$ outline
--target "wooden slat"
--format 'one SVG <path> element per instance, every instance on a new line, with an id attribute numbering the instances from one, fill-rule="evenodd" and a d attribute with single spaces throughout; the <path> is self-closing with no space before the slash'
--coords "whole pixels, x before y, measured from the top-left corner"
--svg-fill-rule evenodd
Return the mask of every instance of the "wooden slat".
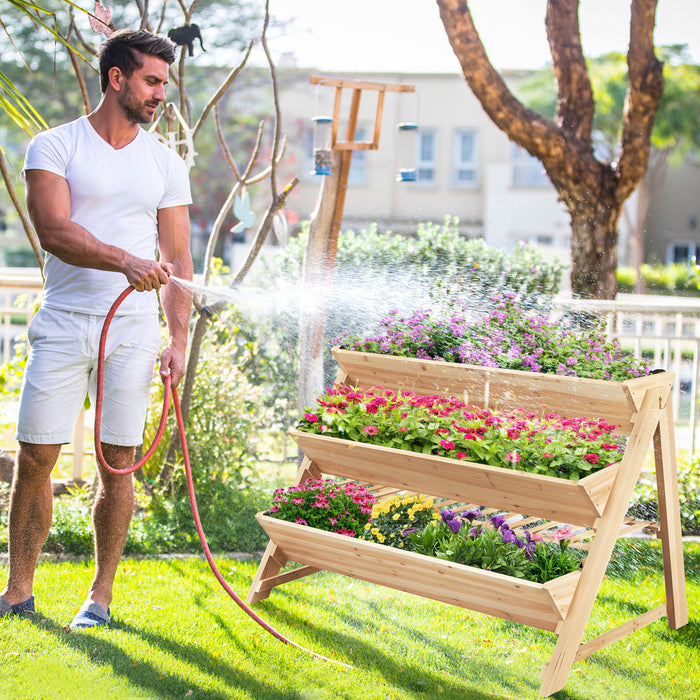
<path id="1" fill-rule="evenodd" d="M 657 620 L 666 615 L 666 604 L 663 604 L 627 622 L 622 625 L 599 636 L 579 646 L 578 650 L 573 661 L 579 661 L 589 656 L 600 649 Z"/>
<path id="2" fill-rule="evenodd" d="M 278 585 L 281 585 L 318 572 L 323 570 L 319 568 L 303 565 L 298 567 L 277 575 L 260 580 L 259 587 L 259 591 L 268 591 Z"/>
<path id="3" fill-rule="evenodd" d="M 596 489 L 601 490 L 605 478 L 611 488 L 617 469 L 614 465 L 578 482 L 508 469 L 344 440 L 292 430 L 291 435 L 308 458 L 324 473 L 361 480 L 378 479 L 409 491 L 458 500 L 476 502 L 506 510 L 592 527 L 602 512 L 592 501 L 586 489 L 586 480 L 595 477 Z"/>

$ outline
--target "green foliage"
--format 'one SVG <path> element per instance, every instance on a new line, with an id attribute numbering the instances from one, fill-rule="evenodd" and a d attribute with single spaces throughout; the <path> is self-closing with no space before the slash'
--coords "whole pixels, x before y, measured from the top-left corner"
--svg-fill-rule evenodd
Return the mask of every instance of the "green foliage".
<path id="1" fill-rule="evenodd" d="M 67 494 L 54 500 L 54 506 L 52 523 L 50 531 L 44 546 L 45 551 L 64 554 L 81 555 L 91 555 L 93 551 L 93 541 L 91 511 L 91 500 L 88 486 L 71 488 Z"/>
<path id="2" fill-rule="evenodd" d="M 410 528 L 404 531 L 410 539 L 413 548 L 417 553 L 520 578 L 543 583 L 580 568 L 582 556 L 568 548 L 568 540 L 559 537 L 561 530 L 554 535 L 558 542 L 536 542 L 527 530 L 524 539 L 511 530 L 503 515 L 492 516 L 487 522 L 476 520 L 480 513 L 476 510 L 458 514 L 450 510 L 441 510 L 438 519 L 434 519 L 422 529 Z"/>
<path id="3" fill-rule="evenodd" d="M 690 458 L 681 458 L 677 459 L 679 499 L 681 523 L 681 528 L 684 535 L 700 535 L 700 453 Z M 635 489 L 629 513 L 634 518 L 658 522 L 659 516 L 655 474 L 651 473 L 644 473 L 638 482 Z"/>
<path id="4" fill-rule="evenodd" d="M 238 327 L 220 319 L 214 326 L 213 332 L 206 334 L 200 348 L 200 359 L 193 389 L 186 429 L 190 459 L 197 478 L 231 481 L 234 486 L 248 483 L 254 472 L 255 452 L 260 439 L 260 429 L 270 423 L 270 412 L 263 400 L 263 387 L 252 384 L 237 365 L 242 355 L 247 357 L 251 352 L 247 339 L 238 333 Z M 150 445 L 156 433 L 162 411 L 163 383 L 156 382 L 151 391 L 151 400 L 144 441 L 146 445 Z M 154 456 L 144 468 L 147 479 L 154 479 L 163 461 L 171 433 L 176 427 L 172 410 L 166 431 Z M 185 494 L 183 487 L 173 486 L 169 496 L 175 500 L 181 500 Z"/>
<path id="5" fill-rule="evenodd" d="M 617 286 L 618 293 L 632 293 L 635 289 L 636 277 L 637 277 L 635 269 L 630 267 L 618 267 L 616 272 Z"/>
<path id="6" fill-rule="evenodd" d="M 645 287 L 648 292 L 658 294 L 676 294 L 680 293 L 696 295 L 700 289 L 700 276 L 692 263 L 670 263 L 664 264 L 654 263 L 652 264 L 643 264 L 639 271 L 644 281 Z M 632 267 L 620 267 L 617 271 L 618 290 L 622 292 L 633 292 L 638 272 Z"/>
<path id="7" fill-rule="evenodd" d="M 697 152 L 700 147 L 700 136 L 695 117 L 700 107 L 700 66 L 693 63 L 686 46 L 679 45 L 656 47 L 657 56 L 664 62 L 663 72 L 665 84 L 651 138 L 651 145 L 656 148 L 673 150 L 672 159 L 678 163 L 689 150 Z M 618 52 L 611 52 L 588 60 L 588 69 L 595 102 L 594 128 L 597 146 L 606 160 L 613 160 L 619 147 L 628 81 L 626 56 Z M 527 106 L 550 118 L 554 117 L 556 105 L 556 87 L 551 68 L 546 68 L 518 86 L 518 93 Z"/>
<path id="8" fill-rule="evenodd" d="M 416 552 L 453 562 L 525 579 L 528 563 L 524 548 L 504 539 L 501 530 L 494 528 L 483 528 L 477 525 L 466 532 L 466 526 L 454 532 L 445 520 L 434 520 L 421 532 L 409 534 Z M 449 522 L 455 522 L 453 517 Z"/>
<path id="9" fill-rule="evenodd" d="M 579 569 L 581 565 L 582 557 L 580 550 L 574 550 L 568 547 L 569 542 L 565 539 L 561 539 L 557 542 L 538 542 L 533 551 L 533 558 L 528 564 L 527 578 L 538 583 L 545 583 L 558 577 Z"/>
<path id="10" fill-rule="evenodd" d="M 386 275 L 403 283 L 428 290 L 437 278 L 447 286 L 460 289 L 463 294 L 481 297 L 492 294 L 497 290 L 517 292 L 526 296 L 535 295 L 554 296 L 559 290 L 563 266 L 559 261 L 548 263 L 535 245 L 520 243 L 511 254 L 500 248 L 491 248 L 481 239 L 466 239 L 459 232 L 457 218 L 447 216 L 441 226 L 430 222 L 419 224 L 415 236 L 401 236 L 390 231 L 379 233 L 375 224 L 357 233 L 351 230 L 340 232 L 334 274 L 338 280 L 359 280 Z M 300 236 L 292 240 L 273 264 L 280 267 L 289 280 L 295 281 L 299 279 L 308 230 L 304 230 Z"/>
<path id="11" fill-rule="evenodd" d="M 268 506 L 269 492 L 259 486 L 238 487 L 230 482 L 208 477 L 200 472 L 195 478 L 194 489 L 203 530 L 210 549 L 215 552 L 261 552 L 269 540 L 255 518 L 255 514 Z M 148 502 L 148 508 L 134 518 L 125 549 L 125 553 L 193 553 L 202 552 L 188 497 L 173 499 L 156 495 Z M 183 471 L 175 473 L 175 492 L 185 491 Z"/>

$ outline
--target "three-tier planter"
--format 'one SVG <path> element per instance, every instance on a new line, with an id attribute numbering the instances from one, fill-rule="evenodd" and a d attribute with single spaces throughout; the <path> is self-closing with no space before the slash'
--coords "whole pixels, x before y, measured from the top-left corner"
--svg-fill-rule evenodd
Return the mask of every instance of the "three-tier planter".
<path id="1" fill-rule="evenodd" d="M 542 669 L 540 695 L 549 695 L 563 687 L 573 662 L 667 614 L 670 628 L 678 628 L 687 622 L 672 411 L 670 397 L 674 373 L 664 372 L 622 382 L 554 376 L 333 349 L 340 368 L 339 381 L 349 385 L 373 386 L 463 398 L 466 403 L 487 409 L 555 412 L 565 417 L 601 418 L 617 426 L 616 432 L 629 436 L 622 461 L 577 481 L 532 474 L 520 471 L 382 447 L 296 431 L 290 432 L 305 455 L 295 483 L 330 474 L 369 485 L 380 496 L 402 491 L 425 494 L 454 503 L 506 511 L 514 529 L 534 523 L 540 532 L 563 524 L 576 526 L 578 545 L 588 550 L 582 569 L 549 582 L 540 584 L 276 519 L 262 513 L 256 516 L 271 539 L 247 598 L 249 604 L 266 597 L 275 586 L 324 569 L 553 632 L 558 638 L 550 662 Z M 643 527 L 654 528 L 662 542 L 667 602 L 584 644 L 580 642 L 617 537 Z M 660 511 L 660 523 L 634 521 L 624 517 L 645 456 L 653 441 Z M 303 566 L 281 571 L 290 560 Z"/>

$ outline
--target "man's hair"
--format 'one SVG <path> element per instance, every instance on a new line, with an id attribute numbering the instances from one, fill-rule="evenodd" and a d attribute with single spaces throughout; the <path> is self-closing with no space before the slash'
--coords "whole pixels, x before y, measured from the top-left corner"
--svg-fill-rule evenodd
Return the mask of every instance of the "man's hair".
<path id="1" fill-rule="evenodd" d="M 139 54 L 151 55 L 162 59 L 169 64 L 173 63 L 176 56 L 176 46 L 169 38 L 155 34 L 145 30 L 132 30 L 124 29 L 116 32 L 101 45 L 98 51 L 100 82 L 101 90 L 104 95 L 109 82 L 109 70 L 113 67 L 118 67 L 128 79 L 135 70 L 143 65 Z"/>

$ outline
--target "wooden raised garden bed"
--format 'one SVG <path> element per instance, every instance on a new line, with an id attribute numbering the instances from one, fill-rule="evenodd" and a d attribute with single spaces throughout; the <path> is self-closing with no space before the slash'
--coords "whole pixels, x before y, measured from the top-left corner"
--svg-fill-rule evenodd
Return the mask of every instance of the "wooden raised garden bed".
<path id="1" fill-rule="evenodd" d="M 356 578 L 550 631 L 555 631 L 567 614 L 581 571 L 576 571 L 544 584 L 540 584 L 383 545 L 288 522 L 260 513 L 256 517 L 269 536 L 291 560 Z"/>
<path id="2" fill-rule="evenodd" d="M 563 687 L 573 663 L 666 614 L 670 628 L 679 628 L 687 621 L 672 411 L 670 395 L 674 374 L 665 372 L 622 382 L 572 378 L 339 350 L 332 350 L 340 366 L 339 381 L 351 386 L 373 386 L 463 398 L 466 403 L 487 409 L 555 412 L 563 416 L 602 419 L 617 426 L 616 432 L 629 437 L 622 461 L 578 481 L 574 481 L 293 431 L 293 436 L 305 455 L 295 483 L 329 474 L 360 482 L 382 496 L 405 491 L 501 511 L 525 526 L 536 521 L 540 530 L 565 524 L 581 529 L 577 538 L 589 552 L 581 570 L 542 585 L 292 523 L 259 514 L 258 519 L 271 539 L 248 596 L 249 604 L 266 597 L 275 586 L 321 570 L 331 571 L 554 632 L 558 638 L 550 662 L 542 669 L 540 695 L 549 695 Z M 622 534 L 651 524 L 632 521 L 624 516 L 646 454 L 653 443 L 659 500 L 660 523 L 653 524 L 663 545 L 666 602 L 585 644 L 580 643 L 616 540 Z M 290 560 L 303 566 L 282 571 Z"/>

